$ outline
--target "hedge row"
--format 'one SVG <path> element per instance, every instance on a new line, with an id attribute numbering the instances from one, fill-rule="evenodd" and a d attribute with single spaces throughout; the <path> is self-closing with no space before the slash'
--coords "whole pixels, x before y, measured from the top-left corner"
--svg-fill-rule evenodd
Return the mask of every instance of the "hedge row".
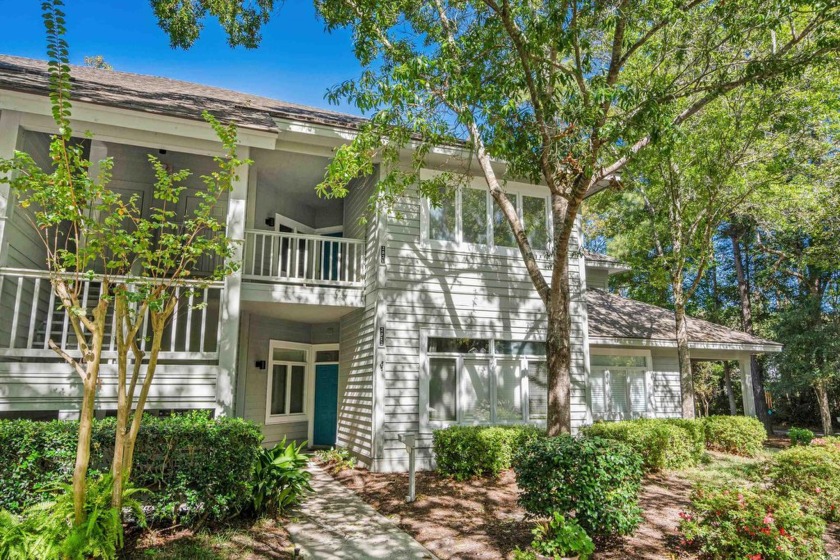
<path id="1" fill-rule="evenodd" d="M 224 418 L 213 420 L 204 412 L 161 418 L 149 416 L 144 418 L 135 449 L 132 481 L 135 486 L 147 489 L 138 498 L 154 508 L 149 516 L 149 522 L 174 521 L 188 523 L 198 518 L 214 521 L 232 516 L 248 506 L 255 462 L 259 453 L 262 435 L 258 426 L 240 419 Z M 69 482 L 72 476 L 78 427 L 76 422 L 61 421 L 39 422 L 24 420 L 0 420 L 0 508 L 16 513 L 44 499 L 43 493 L 54 488 L 56 484 Z M 91 474 L 108 472 L 113 451 L 115 419 L 95 421 L 92 441 Z"/>
<path id="2" fill-rule="evenodd" d="M 541 436 L 545 433 L 533 426 L 523 425 L 519 426 L 455 426 L 433 432 L 433 445 L 438 471 L 444 474 L 460 480 L 476 476 L 495 475 L 510 468 L 513 455 L 516 449 L 520 448 L 528 442 Z"/>
<path id="3" fill-rule="evenodd" d="M 679 469 L 692 467 L 699 463 L 704 453 L 705 441 L 703 425 L 695 421 L 678 419 L 639 419 L 639 420 L 615 422 L 599 422 L 582 430 L 588 436 L 595 436 L 623 442 L 640 454 L 646 471 L 657 471 L 665 469 Z"/>

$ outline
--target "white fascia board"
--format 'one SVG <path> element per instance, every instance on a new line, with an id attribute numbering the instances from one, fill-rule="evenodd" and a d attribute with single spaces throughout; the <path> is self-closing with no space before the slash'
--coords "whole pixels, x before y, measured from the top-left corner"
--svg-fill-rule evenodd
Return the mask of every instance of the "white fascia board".
<path id="1" fill-rule="evenodd" d="M 710 342 L 689 342 L 689 349 L 749 353 L 777 353 L 782 351 L 783 345 L 765 344 L 717 343 Z M 590 337 L 589 342 L 591 346 L 614 346 L 660 348 L 677 348 L 676 341 L 672 340 L 613 337 L 612 337 Z"/>
<path id="2" fill-rule="evenodd" d="M 93 132 L 98 126 L 113 127 L 125 130 L 136 130 L 165 135 L 172 138 L 187 138 L 191 140 L 211 141 L 218 146 L 218 140 L 211 127 L 200 119 L 202 115 L 196 115 L 196 120 L 192 120 L 90 103 L 74 100 L 72 111 L 72 122 L 79 134 L 89 129 Z M 4 90 L 0 100 L 0 109 L 8 109 L 52 118 L 49 97 L 33 94 Z M 267 149 L 274 149 L 277 136 L 276 132 L 237 127 L 238 144 Z"/>

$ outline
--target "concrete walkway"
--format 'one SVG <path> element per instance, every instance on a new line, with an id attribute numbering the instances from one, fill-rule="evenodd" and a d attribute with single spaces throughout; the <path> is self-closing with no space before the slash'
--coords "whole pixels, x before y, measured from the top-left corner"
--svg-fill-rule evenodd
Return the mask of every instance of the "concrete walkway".
<path id="1" fill-rule="evenodd" d="M 436 560 L 435 556 L 391 521 L 366 504 L 354 493 L 340 484 L 318 466 L 310 463 L 309 470 L 312 474 L 311 484 L 315 492 L 307 498 L 298 510 L 292 514 L 293 519 L 286 527 L 296 547 L 300 548 L 302 556 L 314 560 L 327 560 L 338 559 L 345 560 L 397 559 Z"/>

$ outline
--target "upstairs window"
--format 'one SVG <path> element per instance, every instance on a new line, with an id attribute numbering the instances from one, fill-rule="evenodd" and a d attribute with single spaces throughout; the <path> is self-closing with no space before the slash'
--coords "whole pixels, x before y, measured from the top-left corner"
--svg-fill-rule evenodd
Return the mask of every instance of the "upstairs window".
<path id="1" fill-rule="evenodd" d="M 438 207 L 428 205 L 427 218 L 427 234 L 429 240 L 484 246 L 517 248 L 512 229 L 502 211 L 495 203 L 486 188 L 463 187 L 449 189 L 442 194 L 441 203 Z M 548 197 L 512 191 L 507 194 L 525 228 L 528 239 L 535 250 L 544 251 L 548 249 L 550 242 Z"/>

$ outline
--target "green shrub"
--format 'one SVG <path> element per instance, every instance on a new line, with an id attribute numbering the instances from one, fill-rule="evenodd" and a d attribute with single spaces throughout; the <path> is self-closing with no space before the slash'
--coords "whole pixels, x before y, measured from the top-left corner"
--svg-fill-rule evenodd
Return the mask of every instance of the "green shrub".
<path id="1" fill-rule="evenodd" d="M 840 521 L 840 456 L 840 448 L 833 446 L 815 446 L 796 446 L 780 452 L 773 457 L 770 468 L 770 479 L 773 486 L 778 493 L 795 499 L 807 509 L 829 521 Z"/>
<path id="2" fill-rule="evenodd" d="M 810 429 L 791 427 L 788 432 L 789 437 L 792 445 L 809 445 L 814 438 L 814 434 Z"/>
<path id="3" fill-rule="evenodd" d="M 816 446 L 834 448 L 840 450 L 840 436 L 822 436 L 824 437 L 815 438 L 811 441 L 811 445 Z"/>
<path id="4" fill-rule="evenodd" d="M 802 511 L 796 501 L 767 491 L 759 492 L 746 489 L 699 488 L 693 493 L 691 511 L 681 513 L 680 531 L 687 543 L 698 546 L 703 556 L 713 560 L 721 560 L 757 558 L 764 560 L 823 560 L 825 552 L 822 537 L 826 525 L 820 518 Z"/>
<path id="5" fill-rule="evenodd" d="M 599 422 L 584 429 L 584 434 L 623 442 L 628 445 L 643 457 L 643 466 L 646 471 L 658 471 L 664 469 L 679 469 L 692 467 L 698 464 L 704 452 L 704 436 L 702 428 L 696 421 L 675 421 L 667 419 L 641 419 L 619 422 Z"/>
<path id="6" fill-rule="evenodd" d="M 516 453 L 513 462 L 520 491 L 519 503 L 530 513 L 547 517 L 557 512 L 564 515 L 572 515 L 584 530 L 593 537 L 630 534 L 641 521 L 641 511 L 638 505 L 638 497 L 643 473 L 641 456 L 624 443 L 595 437 L 581 437 L 562 436 L 554 438 L 538 438 L 529 442 Z"/>
<path id="7" fill-rule="evenodd" d="M 285 512 L 289 508 L 300 503 L 306 493 L 313 491 L 310 485 L 311 473 L 305 470 L 308 463 L 308 457 L 300 452 L 307 442 L 297 445 L 293 442 L 286 445 L 286 437 L 271 449 L 262 449 L 258 458 L 254 474 L 254 483 L 252 493 L 253 505 L 256 512 L 274 515 Z"/>
<path id="8" fill-rule="evenodd" d="M 511 462 L 514 451 L 530 441 L 542 436 L 543 432 L 536 427 L 524 425 L 520 426 L 454 426 L 433 432 L 433 447 L 438 472 L 459 480 L 480 476 L 490 475 L 494 476 L 511 467 Z"/>
<path id="9" fill-rule="evenodd" d="M 328 472 L 335 474 L 345 470 L 355 468 L 356 464 L 356 459 L 348 449 L 334 447 L 333 448 L 316 451 L 315 456 L 323 465 Z"/>
<path id="10" fill-rule="evenodd" d="M 228 518 L 250 505 L 252 478 L 262 436 L 258 426 L 239 419 L 225 418 L 213 420 L 204 412 L 162 418 L 147 416 L 138 435 L 132 473 L 132 484 L 148 490 L 142 496 L 143 502 L 154 507 L 149 521 L 177 521 L 187 524 L 203 519 L 211 521 Z M 22 420 L 0 421 L 0 507 L 15 513 L 44 500 L 43 491 L 70 481 L 75 457 L 77 423 L 65 421 L 37 422 Z M 114 440 L 114 419 L 95 421 L 92 440 L 90 477 L 109 472 Z"/>
<path id="11" fill-rule="evenodd" d="M 538 554 L 553 557 L 578 557 L 585 560 L 593 554 L 595 548 L 593 542 L 581 526 L 572 518 L 568 518 L 555 511 L 548 521 L 538 524 L 532 532 L 535 537 L 531 544 L 531 548 Z"/>
<path id="12" fill-rule="evenodd" d="M 752 417 L 738 416 L 710 416 L 702 420 L 705 432 L 706 447 L 710 449 L 738 455 L 753 457 L 761 452 L 767 437 L 764 427 L 758 419 Z"/>

